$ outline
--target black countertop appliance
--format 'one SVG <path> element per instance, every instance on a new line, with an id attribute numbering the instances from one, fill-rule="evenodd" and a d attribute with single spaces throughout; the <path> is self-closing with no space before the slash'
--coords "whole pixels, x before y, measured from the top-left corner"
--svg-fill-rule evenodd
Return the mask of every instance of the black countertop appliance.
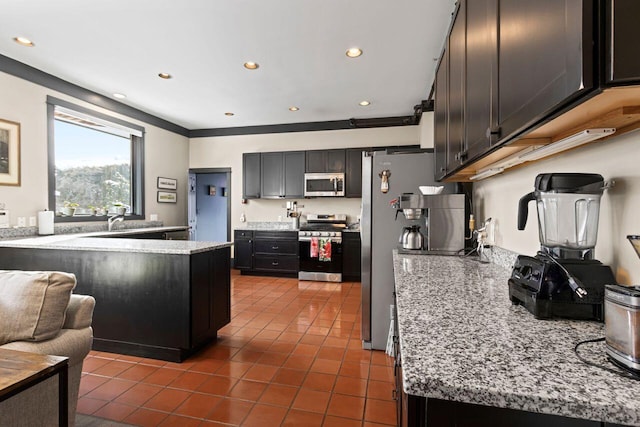
<path id="1" fill-rule="evenodd" d="M 521 255 L 517 259 L 508 282 L 510 299 L 513 304 L 521 304 L 537 318 L 542 319 L 557 317 L 586 320 L 604 321 L 604 285 L 616 283 L 611 268 L 593 258 L 593 251 L 596 243 L 600 200 L 605 188 L 603 176 L 596 174 L 561 173 L 538 174 L 535 183 L 535 191 L 520 198 L 518 217 L 518 229 L 523 230 L 527 221 L 529 201 L 536 201 L 541 249 L 534 257 Z"/>

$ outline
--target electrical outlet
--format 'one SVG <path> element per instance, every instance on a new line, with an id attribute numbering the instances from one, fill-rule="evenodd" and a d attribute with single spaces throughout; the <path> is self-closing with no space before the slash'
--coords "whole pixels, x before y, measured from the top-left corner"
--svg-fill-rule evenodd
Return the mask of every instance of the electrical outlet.
<path id="1" fill-rule="evenodd" d="M 29 219 L 29 226 L 31 227 L 35 227 L 37 224 L 36 217 L 34 216 L 30 216 Z"/>
<path id="2" fill-rule="evenodd" d="M 26 218 L 24 217 L 18 217 L 17 222 L 17 226 L 20 227 L 25 227 L 26 225 Z"/>

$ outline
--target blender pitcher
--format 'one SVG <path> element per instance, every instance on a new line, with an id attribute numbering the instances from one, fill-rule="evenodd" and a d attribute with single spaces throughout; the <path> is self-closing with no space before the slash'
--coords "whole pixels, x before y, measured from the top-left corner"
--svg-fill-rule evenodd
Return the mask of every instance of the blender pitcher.
<path id="1" fill-rule="evenodd" d="M 603 177 L 598 174 L 560 173 L 539 174 L 535 181 L 535 191 L 524 196 L 519 200 L 518 219 L 518 230 L 524 230 L 528 215 L 528 202 L 535 200 L 538 214 L 539 236 L 542 252 L 557 258 L 568 259 L 593 259 L 593 249 L 596 245 L 600 202 L 605 186 Z"/>

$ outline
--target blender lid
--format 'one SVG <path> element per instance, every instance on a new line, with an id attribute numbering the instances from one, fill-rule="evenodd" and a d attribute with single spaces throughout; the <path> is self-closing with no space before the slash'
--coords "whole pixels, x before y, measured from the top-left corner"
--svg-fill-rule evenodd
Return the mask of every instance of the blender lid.
<path id="1" fill-rule="evenodd" d="M 579 193 L 602 194 L 604 185 L 604 178 L 598 174 L 572 173 L 549 173 L 545 174 L 540 174 L 536 177 L 535 184 L 535 190 L 545 192 L 570 193 Z"/>

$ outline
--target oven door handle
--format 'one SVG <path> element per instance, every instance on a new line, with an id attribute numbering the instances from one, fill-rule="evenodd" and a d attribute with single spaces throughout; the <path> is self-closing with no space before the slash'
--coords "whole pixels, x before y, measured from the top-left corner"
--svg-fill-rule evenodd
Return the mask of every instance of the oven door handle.
<path id="1" fill-rule="evenodd" d="M 312 237 L 303 237 L 302 236 L 298 237 L 298 242 L 310 242 L 313 238 L 322 239 L 328 239 L 330 240 L 332 244 L 341 244 L 342 242 L 342 238 L 340 237 L 320 237 L 316 236 Z"/>

